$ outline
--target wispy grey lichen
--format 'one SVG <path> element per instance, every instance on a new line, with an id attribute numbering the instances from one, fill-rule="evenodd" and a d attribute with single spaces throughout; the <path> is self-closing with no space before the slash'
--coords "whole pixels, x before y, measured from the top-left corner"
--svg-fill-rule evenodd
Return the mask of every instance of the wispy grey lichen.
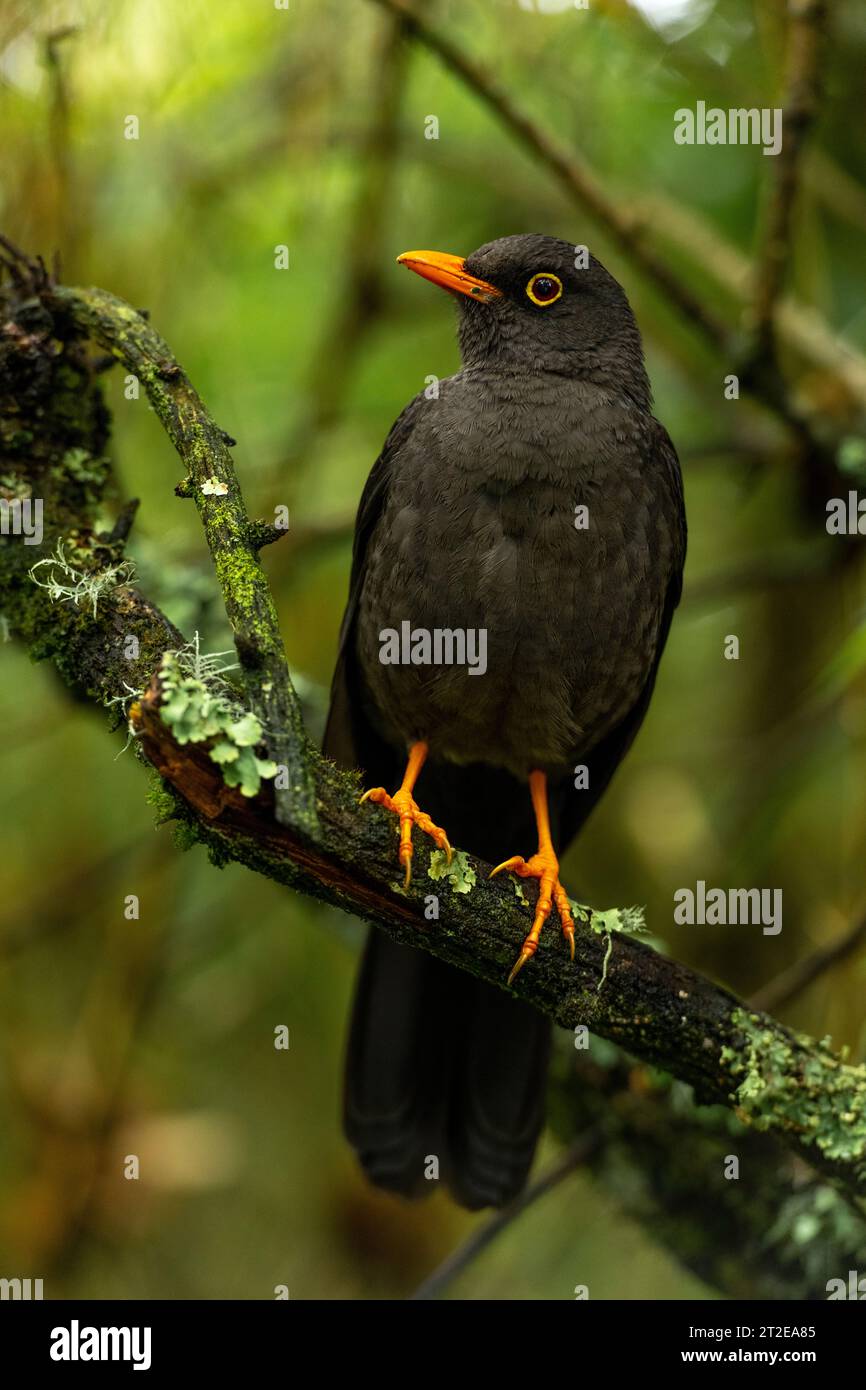
<path id="1" fill-rule="evenodd" d="M 131 561 L 125 560 L 91 572 L 80 569 L 73 565 L 66 554 L 64 541 L 62 537 L 57 543 L 54 554 L 33 565 L 29 572 L 31 580 L 39 587 L 47 591 L 54 602 L 63 599 L 70 600 L 78 606 L 86 603 L 92 605 L 92 614 L 96 619 L 99 599 L 116 588 L 132 583 L 136 574 Z M 37 571 L 45 569 L 45 575 L 37 575 Z"/>

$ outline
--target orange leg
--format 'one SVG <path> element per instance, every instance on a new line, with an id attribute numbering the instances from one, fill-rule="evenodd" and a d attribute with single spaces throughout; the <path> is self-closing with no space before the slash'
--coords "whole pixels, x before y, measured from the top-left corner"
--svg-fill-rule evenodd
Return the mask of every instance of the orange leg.
<path id="1" fill-rule="evenodd" d="M 535 954 L 542 929 L 555 900 L 564 936 L 569 944 L 571 959 L 574 960 L 574 922 L 567 896 L 559 880 L 559 863 L 553 847 L 548 814 L 546 774 L 534 770 L 528 779 L 538 832 L 538 852 L 527 861 L 518 855 L 507 860 L 492 870 L 491 877 L 503 871 L 511 871 L 524 878 L 532 877 L 539 880 L 539 890 L 533 926 L 525 940 L 519 957 L 508 978 L 509 986 L 528 960 Z"/>
<path id="2" fill-rule="evenodd" d="M 439 848 L 445 850 L 449 865 L 452 857 L 452 850 L 446 834 L 441 828 L 435 825 L 429 816 L 420 809 L 414 799 L 413 790 L 427 757 L 429 749 L 426 742 L 420 741 L 410 745 L 407 765 L 401 786 L 392 796 L 382 787 L 370 789 L 360 798 L 361 802 L 371 800 L 399 817 L 399 830 L 400 836 L 399 861 L 405 868 L 405 885 L 408 889 L 411 877 L 412 841 L 413 824 L 432 837 Z"/>

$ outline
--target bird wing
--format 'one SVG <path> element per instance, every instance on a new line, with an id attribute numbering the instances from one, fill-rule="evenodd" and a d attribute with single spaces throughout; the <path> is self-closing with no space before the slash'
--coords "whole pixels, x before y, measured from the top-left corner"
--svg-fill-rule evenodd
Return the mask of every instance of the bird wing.
<path id="1" fill-rule="evenodd" d="M 687 543 L 687 529 L 681 471 L 676 450 L 665 428 L 653 418 L 654 434 L 652 447 L 648 450 L 661 472 L 663 485 L 668 489 L 674 528 L 674 560 L 666 593 L 652 668 L 638 698 L 625 717 L 582 760 L 588 768 L 588 787 L 576 794 L 569 776 L 560 787 L 557 799 L 558 846 L 560 854 L 564 853 L 600 799 L 640 729 L 650 704 L 660 663 L 675 610 L 680 600 Z"/>
<path id="2" fill-rule="evenodd" d="M 365 713 L 369 702 L 358 666 L 355 641 L 355 630 L 368 545 L 385 506 L 395 455 L 410 435 L 425 397 L 418 395 L 403 411 L 393 426 L 365 484 L 356 516 L 348 599 L 339 634 L 337 661 L 332 682 L 330 707 L 323 740 L 323 753 L 343 766 L 364 768 L 388 785 L 402 771 L 392 749 L 376 733 Z"/>

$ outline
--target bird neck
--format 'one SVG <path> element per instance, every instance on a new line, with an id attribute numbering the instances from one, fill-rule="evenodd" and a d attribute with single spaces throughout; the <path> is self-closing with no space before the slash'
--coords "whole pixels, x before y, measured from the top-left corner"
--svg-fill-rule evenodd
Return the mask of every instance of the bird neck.
<path id="1" fill-rule="evenodd" d="M 613 336 L 589 343 L 549 345 L 535 341 L 529 336 L 518 337 L 500 331 L 492 314 L 487 322 L 474 319 L 468 332 L 462 324 L 459 336 L 463 373 L 474 376 L 505 377 L 521 383 L 546 378 L 553 383 L 562 378 L 591 387 L 627 408 L 650 412 L 652 403 L 651 388 L 644 364 L 641 340 L 636 326 L 627 325 Z"/>

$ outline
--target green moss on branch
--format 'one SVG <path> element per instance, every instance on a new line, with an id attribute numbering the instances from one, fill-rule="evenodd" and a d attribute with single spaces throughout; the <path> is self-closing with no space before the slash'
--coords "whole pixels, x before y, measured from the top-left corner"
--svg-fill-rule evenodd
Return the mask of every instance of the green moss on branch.
<path id="1" fill-rule="evenodd" d="M 299 702 L 292 685 L 269 583 L 259 563 L 255 541 L 225 434 L 216 424 L 164 340 L 135 308 L 102 290 L 53 287 L 52 300 L 82 332 L 93 338 L 141 381 L 186 470 L 186 494 L 195 499 L 236 643 L 249 706 L 262 722 L 270 757 L 288 770 L 277 794 L 277 819 L 313 837 L 318 822 L 306 740 Z"/>
<path id="2" fill-rule="evenodd" d="M 764 1015 L 737 1008 L 731 1018 L 736 1041 L 722 1048 L 721 1058 L 737 1083 L 733 1093 L 740 1115 L 759 1130 L 785 1131 L 795 1135 L 803 1146 L 814 1149 L 832 1163 L 843 1164 L 851 1170 L 859 1190 L 866 1190 L 866 1065 L 850 1066 L 823 1041 L 817 1042 L 805 1035 L 783 1032 Z"/>

